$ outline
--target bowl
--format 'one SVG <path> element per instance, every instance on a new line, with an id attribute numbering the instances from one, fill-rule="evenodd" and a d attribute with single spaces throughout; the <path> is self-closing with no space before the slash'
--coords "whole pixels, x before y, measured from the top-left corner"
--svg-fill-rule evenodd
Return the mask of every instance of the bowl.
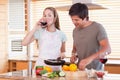
<path id="1" fill-rule="evenodd" d="M 44 60 L 44 63 L 48 65 L 56 66 L 63 65 L 65 62 L 65 60 L 61 60 L 53 59 L 46 59 L 48 60 Z"/>
<path id="2" fill-rule="evenodd" d="M 96 71 L 95 73 L 98 79 L 99 78 L 103 78 L 104 75 L 107 74 L 107 71 Z"/>

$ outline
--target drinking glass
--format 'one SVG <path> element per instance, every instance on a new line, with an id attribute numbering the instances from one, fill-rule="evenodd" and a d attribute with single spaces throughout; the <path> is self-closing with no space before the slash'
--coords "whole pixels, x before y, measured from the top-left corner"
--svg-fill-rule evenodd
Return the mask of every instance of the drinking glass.
<path id="1" fill-rule="evenodd" d="M 47 23 L 48 22 L 40 22 L 42 26 L 45 26 Z"/>
<path id="2" fill-rule="evenodd" d="M 47 22 L 45 18 L 42 18 L 41 23 L 40 21 L 42 28 L 46 27 L 47 23 Z"/>
<path id="3" fill-rule="evenodd" d="M 108 59 L 107 56 L 108 52 L 106 52 L 99 55 L 99 60 L 103 65 L 103 69 L 104 71 L 104 66 Z"/>

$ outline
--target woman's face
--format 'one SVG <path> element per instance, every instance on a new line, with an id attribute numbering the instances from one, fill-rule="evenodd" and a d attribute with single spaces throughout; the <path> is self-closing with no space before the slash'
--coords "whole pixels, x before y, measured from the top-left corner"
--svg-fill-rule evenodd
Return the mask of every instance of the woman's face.
<path id="1" fill-rule="evenodd" d="M 54 19 L 55 19 L 54 15 L 52 11 L 48 9 L 46 9 L 43 14 L 43 16 L 46 20 L 48 26 L 54 24 Z"/>

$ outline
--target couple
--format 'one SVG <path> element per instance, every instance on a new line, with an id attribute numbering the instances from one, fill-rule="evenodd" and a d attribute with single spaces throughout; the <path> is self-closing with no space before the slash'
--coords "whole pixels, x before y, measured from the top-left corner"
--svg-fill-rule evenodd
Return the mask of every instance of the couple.
<path id="1" fill-rule="evenodd" d="M 106 52 L 110 53 L 111 51 L 109 43 L 106 32 L 102 25 L 98 23 L 93 21 L 89 21 L 88 11 L 88 7 L 84 4 L 80 3 L 75 3 L 77 4 L 73 4 L 69 10 L 69 14 L 75 27 L 73 31 L 73 47 L 71 56 L 70 60 L 71 62 L 75 62 L 77 58 L 76 59 L 76 55 L 78 55 L 78 68 L 81 70 L 85 70 L 85 68 L 91 69 L 92 68 L 97 70 L 101 70 L 102 69 L 102 65 L 99 61 L 99 55 L 104 53 Z M 65 56 L 65 49 L 66 35 L 60 30 L 59 21 L 58 15 L 56 9 L 52 7 L 47 7 L 43 12 L 43 16 L 36 24 L 33 28 L 25 37 L 22 42 L 22 45 L 26 46 L 27 45 L 31 43 L 32 41 L 37 39 L 38 40 L 39 48 L 39 56 L 37 61 L 36 62 L 35 66 L 40 65 L 45 65 L 44 63 L 44 59 L 55 59 L 60 56 L 62 58 L 66 57 Z M 43 26 L 42 21 L 48 22 L 47 23 L 47 24 Z M 56 69 L 59 67 L 53 66 L 55 70 Z"/>

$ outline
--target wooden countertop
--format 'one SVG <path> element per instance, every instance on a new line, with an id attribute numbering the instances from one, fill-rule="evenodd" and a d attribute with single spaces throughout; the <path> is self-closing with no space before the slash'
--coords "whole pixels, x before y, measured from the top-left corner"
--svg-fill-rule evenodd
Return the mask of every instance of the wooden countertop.
<path id="1" fill-rule="evenodd" d="M 20 71 L 10 72 L 8 73 L 0 74 L 0 80 L 88 80 L 88 79 L 87 75 L 85 71 L 80 71 L 72 72 L 68 71 L 64 72 L 66 73 L 66 76 L 64 77 L 57 77 L 53 79 L 52 79 L 45 77 L 39 76 L 35 77 L 37 76 L 28 77 L 27 74 L 27 70 L 24 70 Z M 89 80 L 96 80 L 96 78 L 92 78 Z"/>

